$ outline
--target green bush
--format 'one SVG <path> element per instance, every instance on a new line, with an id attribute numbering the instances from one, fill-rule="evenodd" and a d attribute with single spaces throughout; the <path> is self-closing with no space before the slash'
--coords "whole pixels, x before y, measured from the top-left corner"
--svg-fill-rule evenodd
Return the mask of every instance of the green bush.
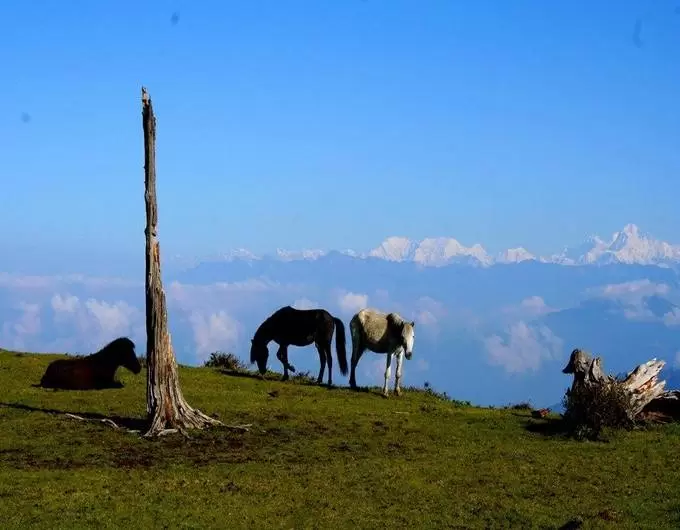
<path id="1" fill-rule="evenodd" d="M 578 439 L 597 439 L 605 429 L 631 429 L 635 423 L 628 413 L 631 407 L 631 395 L 619 384 L 615 382 L 610 384 L 588 386 L 583 385 L 574 390 L 568 390 L 563 400 L 563 405 L 565 409 L 564 417 L 564 425 L 568 434 Z"/>
<path id="2" fill-rule="evenodd" d="M 209 359 L 204 364 L 205 367 L 220 368 L 230 371 L 238 372 L 246 370 L 246 366 L 242 362 L 235 354 L 228 352 L 211 352 Z"/>

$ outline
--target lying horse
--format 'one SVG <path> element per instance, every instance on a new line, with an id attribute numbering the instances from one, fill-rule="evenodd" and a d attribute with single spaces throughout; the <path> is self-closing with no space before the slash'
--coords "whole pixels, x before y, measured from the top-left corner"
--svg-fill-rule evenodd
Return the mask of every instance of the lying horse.
<path id="1" fill-rule="evenodd" d="M 129 338 L 121 337 L 113 341 L 96 353 L 81 358 L 63 359 L 56 360 L 49 364 L 42 378 L 39 386 L 46 388 L 73 390 L 82 390 L 112 388 L 120 388 L 123 384 L 113 379 L 119 366 L 123 366 L 135 374 L 141 372 L 141 365 L 135 353 L 135 344 Z"/>
<path id="2" fill-rule="evenodd" d="M 342 375 L 347 375 L 347 366 L 344 325 L 341 320 L 333 316 L 327 311 L 323 309 L 298 310 L 288 305 L 277 310 L 258 327 L 251 342 L 250 359 L 252 363 L 257 363 L 259 371 L 263 376 L 266 371 L 269 353 L 268 346 L 270 341 L 276 342 L 279 346 L 277 357 L 284 367 L 283 380 L 288 380 L 289 372 L 295 372 L 295 368 L 288 362 L 288 347 L 292 345 L 302 347 L 314 343 L 318 352 L 320 361 L 320 369 L 316 384 L 322 383 L 326 363 L 328 367 L 328 385 L 332 386 L 332 364 L 331 341 L 334 330 L 336 334 L 336 351 Z"/>
<path id="3" fill-rule="evenodd" d="M 350 320 L 350 330 L 352 338 L 352 349 L 350 383 L 350 388 L 356 388 L 355 370 L 360 359 L 365 350 L 387 354 L 383 390 L 383 396 L 388 397 L 388 384 L 392 359 L 392 354 L 396 355 L 395 395 L 400 395 L 401 391 L 400 385 L 402 374 L 402 364 L 404 354 L 407 360 L 411 359 L 415 336 L 414 328 L 416 322 L 408 322 L 395 312 L 387 314 L 371 309 L 362 309 Z"/>

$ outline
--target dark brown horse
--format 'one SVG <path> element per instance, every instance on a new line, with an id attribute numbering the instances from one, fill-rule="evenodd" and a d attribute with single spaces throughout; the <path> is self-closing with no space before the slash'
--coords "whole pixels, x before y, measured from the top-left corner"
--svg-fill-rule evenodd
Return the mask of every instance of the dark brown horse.
<path id="1" fill-rule="evenodd" d="M 83 390 L 113 388 L 119 388 L 123 385 L 114 379 L 115 374 L 119 366 L 123 366 L 135 374 L 141 372 L 141 366 L 135 352 L 135 344 L 128 337 L 121 337 L 113 341 L 97 352 L 86 357 L 56 360 L 49 364 L 42 378 L 39 387 L 72 390 Z"/>
<path id="2" fill-rule="evenodd" d="M 336 351 L 341 373 L 346 376 L 348 370 L 345 341 L 345 331 L 343 322 L 323 309 L 298 310 L 290 306 L 285 306 L 276 311 L 258 327 L 251 342 L 250 361 L 257 364 L 260 373 L 264 375 L 267 369 L 267 362 L 269 354 L 268 345 L 271 340 L 279 345 L 277 356 L 284 368 L 283 380 L 287 380 L 289 376 L 288 371 L 295 372 L 295 368 L 288 361 L 288 345 L 307 346 L 314 343 L 318 352 L 320 361 L 320 369 L 316 384 L 322 383 L 326 363 L 328 367 L 328 386 L 332 385 L 332 364 L 331 341 L 334 330 L 336 334 Z"/>

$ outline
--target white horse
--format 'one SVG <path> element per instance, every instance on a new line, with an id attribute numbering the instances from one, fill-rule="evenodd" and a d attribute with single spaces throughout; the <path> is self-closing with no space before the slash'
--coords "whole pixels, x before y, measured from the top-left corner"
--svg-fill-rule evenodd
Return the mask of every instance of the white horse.
<path id="1" fill-rule="evenodd" d="M 350 388 L 356 388 L 355 369 L 363 353 L 367 349 L 376 353 L 386 353 L 386 359 L 385 378 L 383 388 L 383 396 L 388 397 L 388 386 L 391 370 L 392 354 L 396 355 L 395 395 L 400 395 L 401 391 L 400 385 L 402 374 L 402 365 L 404 355 L 407 360 L 411 359 L 415 336 L 414 328 L 416 322 L 408 322 L 396 313 L 384 313 L 371 309 L 362 309 L 350 320 L 350 328 L 352 340 L 352 349 L 350 383 Z"/>

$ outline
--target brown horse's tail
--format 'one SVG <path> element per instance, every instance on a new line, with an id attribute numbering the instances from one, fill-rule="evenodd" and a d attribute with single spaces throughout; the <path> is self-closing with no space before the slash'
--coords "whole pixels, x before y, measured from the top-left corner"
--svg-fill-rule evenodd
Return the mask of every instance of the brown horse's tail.
<path id="1" fill-rule="evenodd" d="M 342 375 L 347 375 L 348 371 L 348 367 L 346 349 L 346 340 L 344 324 L 339 318 L 333 317 L 335 325 L 336 343 L 336 349 L 340 370 Z"/>

